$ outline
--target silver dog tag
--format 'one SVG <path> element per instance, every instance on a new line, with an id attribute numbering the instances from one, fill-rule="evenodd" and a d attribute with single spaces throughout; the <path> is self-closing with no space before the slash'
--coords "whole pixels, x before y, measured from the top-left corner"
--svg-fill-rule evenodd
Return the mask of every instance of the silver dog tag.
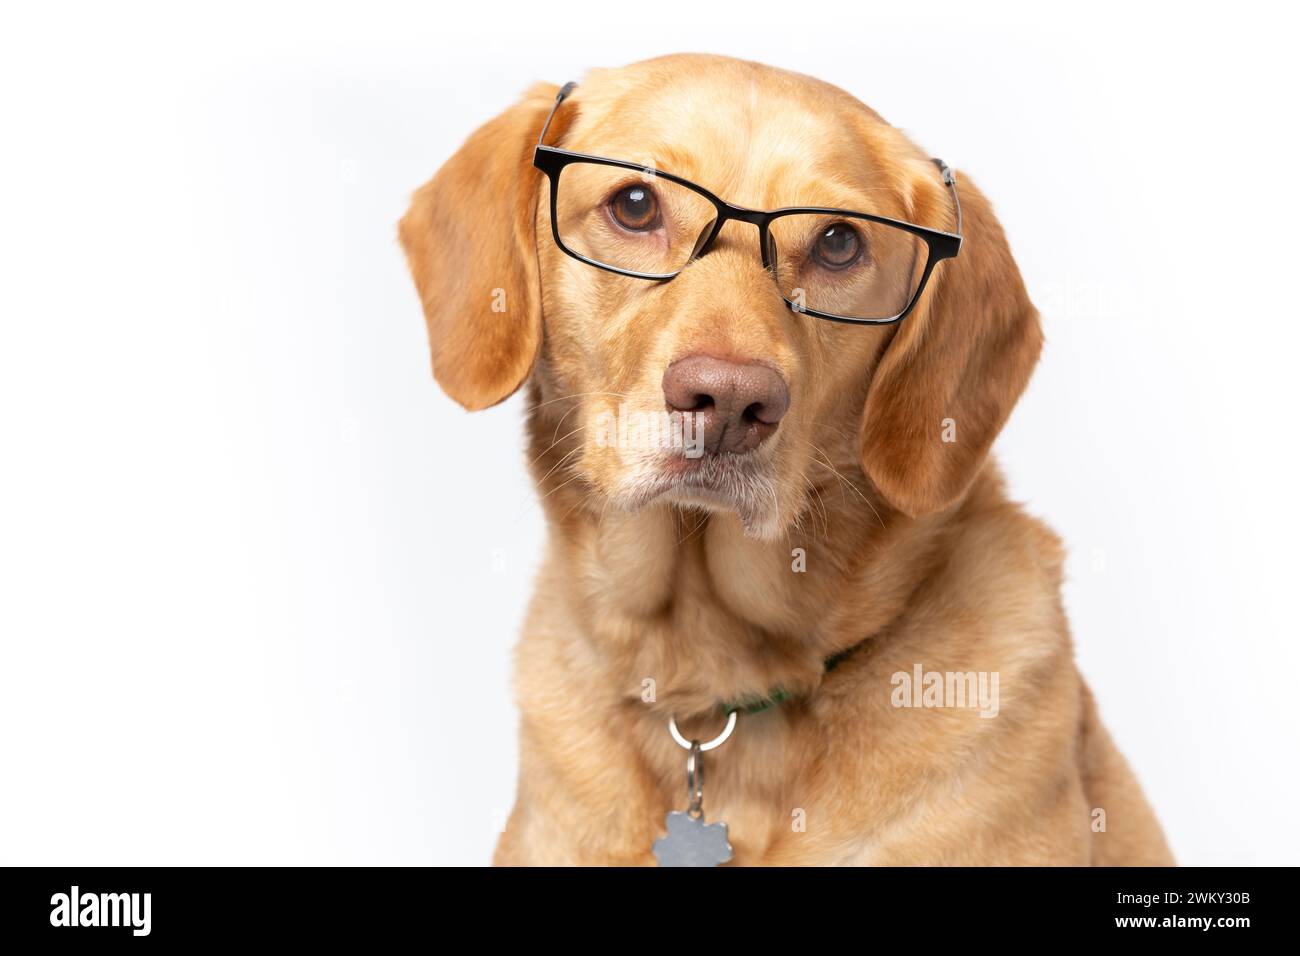
<path id="1" fill-rule="evenodd" d="M 653 851 L 660 867 L 711 867 L 732 860 L 732 848 L 728 841 L 727 825 L 721 822 L 705 823 L 702 817 L 693 817 L 689 812 L 673 811 L 666 816 L 667 835 L 656 840 L 653 846 Z"/>
<path id="2" fill-rule="evenodd" d="M 703 788 L 703 767 L 701 746 L 698 741 L 692 741 L 687 763 L 689 803 L 687 811 L 668 812 L 665 821 L 667 835 L 656 840 L 651 848 L 660 867 L 710 867 L 729 862 L 734 852 L 728 841 L 728 828 L 724 822 L 705 823 L 702 810 Z"/>

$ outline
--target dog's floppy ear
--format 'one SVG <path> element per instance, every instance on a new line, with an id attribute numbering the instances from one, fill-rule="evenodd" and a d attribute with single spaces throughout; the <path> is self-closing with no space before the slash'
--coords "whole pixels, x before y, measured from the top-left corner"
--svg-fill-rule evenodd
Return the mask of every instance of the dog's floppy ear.
<path id="1" fill-rule="evenodd" d="M 870 383 L 862 424 L 861 443 L 863 469 L 887 501 L 913 518 L 945 508 L 960 498 L 969 486 L 1027 382 L 1041 350 L 1042 335 L 1037 312 L 1029 300 L 1003 232 L 983 194 L 962 177 L 959 182 L 964 237 L 959 257 L 938 264 L 920 307 L 901 323 Z"/>
<path id="2" fill-rule="evenodd" d="M 528 376 L 541 343 L 542 329 L 535 226 L 535 214 L 541 175 L 532 165 L 532 151 L 559 87 L 538 83 L 518 103 L 474 132 L 433 178 L 414 194 L 410 208 L 399 225 L 399 234 L 427 321 L 434 377 L 448 395 L 469 410 L 490 407 L 513 394 Z"/>

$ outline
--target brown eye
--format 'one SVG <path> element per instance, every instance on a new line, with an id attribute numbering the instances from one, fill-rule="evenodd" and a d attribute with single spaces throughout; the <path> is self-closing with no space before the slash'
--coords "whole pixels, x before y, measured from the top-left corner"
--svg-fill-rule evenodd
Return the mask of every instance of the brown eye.
<path id="1" fill-rule="evenodd" d="M 643 185 L 632 185 L 624 188 L 611 197 L 609 204 L 612 216 L 619 225 L 631 231 L 648 231 L 658 227 L 660 220 L 659 208 L 656 196 L 651 189 Z"/>
<path id="2" fill-rule="evenodd" d="M 830 224 L 817 238 L 812 247 L 812 258 L 821 267 L 833 270 L 842 270 L 854 264 L 861 257 L 865 242 L 857 230 L 843 221 Z"/>

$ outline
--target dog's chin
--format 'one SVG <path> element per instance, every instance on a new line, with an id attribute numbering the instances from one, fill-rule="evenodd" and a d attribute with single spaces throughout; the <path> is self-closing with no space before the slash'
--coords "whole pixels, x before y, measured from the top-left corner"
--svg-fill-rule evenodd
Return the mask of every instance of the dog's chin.
<path id="1" fill-rule="evenodd" d="M 760 462 L 750 455 L 733 455 L 723 454 L 689 458 L 681 455 L 659 456 L 643 464 L 636 474 L 622 481 L 618 492 L 611 497 L 616 504 L 628 511 L 637 511 L 656 503 L 670 504 L 737 516 L 746 537 L 773 541 L 782 531 L 780 485 L 769 464 Z"/>

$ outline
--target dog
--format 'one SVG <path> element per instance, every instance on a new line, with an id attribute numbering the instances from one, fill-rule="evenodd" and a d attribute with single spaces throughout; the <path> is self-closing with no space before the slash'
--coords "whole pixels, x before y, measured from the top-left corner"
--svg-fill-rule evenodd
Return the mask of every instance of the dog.
<path id="1" fill-rule="evenodd" d="M 714 55 L 678 55 L 591 73 L 576 86 L 539 85 L 472 136 L 415 195 L 397 230 L 427 321 L 434 379 L 466 410 L 485 409 L 526 388 L 528 456 L 547 521 L 549 544 L 515 657 L 521 740 L 517 798 L 493 858 L 497 865 L 650 865 L 678 860 L 739 865 L 1172 865 L 1161 828 L 1077 669 L 1060 593 L 1064 550 L 1056 535 L 1009 500 L 989 449 L 1026 385 L 1044 343 L 1039 320 L 990 204 L 981 192 L 849 94 L 804 75 Z M 668 831 L 726 825 L 710 852 Z"/>

